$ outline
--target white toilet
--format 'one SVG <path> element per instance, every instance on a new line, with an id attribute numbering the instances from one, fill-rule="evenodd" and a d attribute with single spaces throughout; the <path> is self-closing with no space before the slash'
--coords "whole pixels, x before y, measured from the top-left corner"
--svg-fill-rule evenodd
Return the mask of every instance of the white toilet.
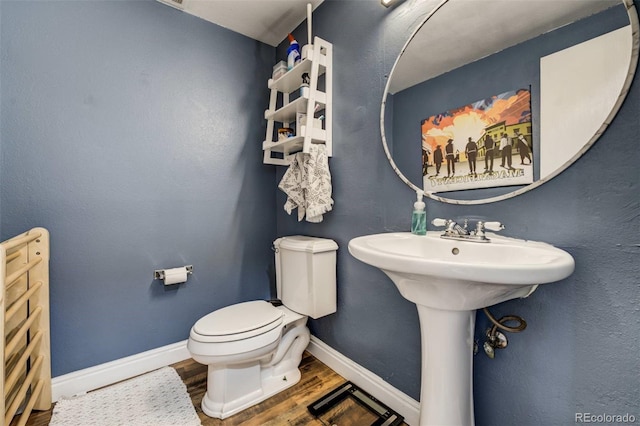
<path id="1" fill-rule="evenodd" d="M 260 402 L 295 384 L 300 380 L 301 374 L 298 368 L 304 351 L 309 342 L 310 334 L 306 325 L 307 317 L 317 318 L 336 312 L 336 256 L 337 244 L 329 239 L 301 236 L 281 237 L 274 242 L 276 271 L 277 295 L 283 304 L 279 306 L 260 300 L 245 302 L 222 308 L 202 317 L 191 329 L 187 347 L 194 360 L 208 366 L 207 391 L 202 401 L 202 410 L 208 416 L 224 419 Z"/>

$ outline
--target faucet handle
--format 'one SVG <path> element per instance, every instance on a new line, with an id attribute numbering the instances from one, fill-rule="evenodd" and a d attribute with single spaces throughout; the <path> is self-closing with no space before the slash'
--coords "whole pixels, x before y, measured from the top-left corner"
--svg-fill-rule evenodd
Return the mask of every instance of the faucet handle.
<path id="1" fill-rule="evenodd" d="M 499 231 L 506 228 L 505 227 L 505 226 L 499 222 L 495 221 L 491 222 L 484 222 L 484 228 L 493 231 Z"/>
<path id="2" fill-rule="evenodd" d="M 448 226 L 448 225 L 450 222 L 450 220 L 440 218 L 436 218 L 431 221 L 432 226 L 433 225 L 439 227 L 443 227 Z"/>

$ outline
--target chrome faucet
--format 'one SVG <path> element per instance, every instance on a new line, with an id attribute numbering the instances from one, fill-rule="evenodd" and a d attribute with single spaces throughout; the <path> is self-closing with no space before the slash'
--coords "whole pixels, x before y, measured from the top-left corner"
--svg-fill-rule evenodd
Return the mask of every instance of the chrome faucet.
<path id="1" fill-rule="evenodd" d="M 440 238 L 479 242 L 490 242 L 490 239 L 485 236 L 485 229 L 495 231 L 499 231 L 505 228 L 500 222 L 488 222 L 480 221 L 476 222 L 475 230 L 471 231 L 468 230 L 468 219 L 464 219 L 463 227 L 453 220 L 436 218 L 431 222 L 434 226 L 441 227 L 445 227 L 445 231 Z"/>

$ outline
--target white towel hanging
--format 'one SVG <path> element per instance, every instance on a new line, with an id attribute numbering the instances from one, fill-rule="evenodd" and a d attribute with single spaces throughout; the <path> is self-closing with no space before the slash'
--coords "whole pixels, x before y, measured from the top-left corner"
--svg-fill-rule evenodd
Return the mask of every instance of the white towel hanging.
<path id="1" fill-rule="evenodd" d="M 290 215 L 294 209 L 298 208 L 298 222 L 306 217 L 307 222 L 317 223 L 322 222 L 324 214 L 332 210 L 334 202 L 331 197 L 332 193 L 331 177 L 328 165 L 326 146 L 322 144 L 315 144 L 311 146 L 308 154 L 298 153 L 293 158 L 278 187 L 287 195 L 287 200 L 284 206 L 285 211 Z"/>

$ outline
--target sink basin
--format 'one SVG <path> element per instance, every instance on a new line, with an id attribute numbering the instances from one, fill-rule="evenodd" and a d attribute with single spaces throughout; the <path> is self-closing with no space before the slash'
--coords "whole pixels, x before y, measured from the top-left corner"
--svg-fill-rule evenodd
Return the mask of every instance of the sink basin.
<path id="1" fill-rule="evenodd" d="M 569 254 L 546 243 L 522 240 L 487 233 L 490 243 L 479 243 L 440 238 L 441 232 L 431 231 L 425 237 L 407 233 L 386 233 L 362 236 L 352 239 L 349 244 L 349 253 L 363 262 L 379 268 L 395 282 L 402 295 L 413 302 L 439 309 L 462 310 L 478 309 L 518 297 L 525 297 L 535 290 L 537 285 L 561 280 L 569 276 L 574 270 L 574 260 Z"/>
<path id="2" fill-rule="evenodd" d="M 395 284 L 403 296 L 416 304 L 420 320 L 422 361 L 421 370 L 420 426 L 474 426 L 474 417 L 472 375 L 473 357 L 473 341 L 476 310 L 515 298 L 529 296 L 539 285 L 562 280 L 574 271 L 574 260 L 568 253 L 545 243 L 515 239 L 488 233 L 489 243 L 443 239 L 440 232 L 428 232 L 424 237 L 406 233 L 383 233 L 354 238 L 349 243 L 349 252 L 356 258 L 383 271 Z"/>

